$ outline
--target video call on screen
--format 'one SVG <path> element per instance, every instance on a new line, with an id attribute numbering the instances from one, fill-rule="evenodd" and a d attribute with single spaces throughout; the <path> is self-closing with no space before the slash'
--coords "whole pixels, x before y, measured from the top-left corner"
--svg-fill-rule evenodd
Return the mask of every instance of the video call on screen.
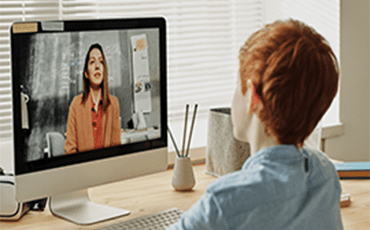
<path id="1" fill-rule="evenodd" d="M 100 44 L 103 50 L 107 65 L 109 94 L 117 98 L 119 103 L 120 137 L 122 145 L 148 139 L 154 139 L 160 137 L 161 118 L 160 93 L 159 30 L 154 28 L 148 29 L 111 30 L 101 31 L 67 32 L 35 33 L 22 35 L 22 46 L 21 51 L 17 53 L 13 60 L 18 59 L 18 68 L 14 72 L 20 80 L 21 90 L 21 98 L 26 105 L 27 119 L 22 120 L 22 131 L 25 135 L 24 142 L 24 161 L 31 161 L 39 160 L 48 157 L 49 146 L 46 137 L 48 133 L 59 133 L 66 139 L 66 132 L 69 108 L 74 97 L 83 93 L 83 71 L 86 55 L 90 46 L 96 43 Z M 22 107 L 22 113 L 26 112 Z"/>

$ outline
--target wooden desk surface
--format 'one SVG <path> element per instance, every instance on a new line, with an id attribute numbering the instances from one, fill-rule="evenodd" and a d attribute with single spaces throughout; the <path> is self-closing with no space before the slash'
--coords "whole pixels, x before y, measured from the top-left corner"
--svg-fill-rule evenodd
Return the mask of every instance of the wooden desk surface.
<path id="1" fill-rule="evenodd" d="M 177 207 L 183 210 L 188 210 L 205 192 L 207 186 L 216 178 L 205 174 L 205 165 L 196 165 L 194 169 L 196 180 L 196 185 L 193 191 L 189 192 L 178 192 L 173 189 L 171 185 L 172 175 L 172 170 L 137 178 L 89 189 L 90 197 L 94 202 L 111 206 L 131 210 L 131 215 L 88 226 L 80 226 L 58 218 L 54 217 L 47 208 L 44 212 L 31 212 L 22 217 L 20 220 L 15 222 L 5 221 L 0 221 L 0 229 L 38 229 L 42 230 L 59 229 L 93 229 L 111 224 L 175 207 Z M 341 209 L 342 218 L 345 229 L 365 230 L 370 229 L 370 180 L 341 180 L 342 189 L 344 193 L 350 193 L 352 202 L 350 206 Z"/>

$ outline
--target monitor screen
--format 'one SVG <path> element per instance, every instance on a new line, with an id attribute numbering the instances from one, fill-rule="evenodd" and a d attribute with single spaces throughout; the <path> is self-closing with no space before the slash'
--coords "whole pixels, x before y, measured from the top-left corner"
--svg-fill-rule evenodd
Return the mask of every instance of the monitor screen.
<path id="1" fill-rule="evenodd" d="M 49 205 L 52 213 L 65 219 L 73 220 L 70 211 L 65 211 L 65 205 L 69 203 L 68 199 L 79 199 L 84 203 L 87 199 L 81 197 L 87 196 L 87 188 L 124 179 L 167 170 L 167 152 L 166 37 L 166 23 L 164 17 L 140 18 L 31 22 L 16 22 L 11 25 L 11 54 L 14 143 L 14 160 L 16 191 L 16 200 L 27 201 L 51 196 Z M 89 215 L 85 219 L 73 221 L 84 224 L 96 222 L 113 216 L 98 217 Z M 98 211 L 89 213 L 104 213 L 101 206 L 97 206 Z M 108 209 L 106 213 L 114 213 L 117 211 Z"/>
<path id="2" fill-rule="evenodd" d="M 16 174 L 26 173 L 125 154 L 166 146 L 166 116 L 167 112 L 166 97 L 166 67 L 164 63 L 163 41 L 161 37 L 164 30 L 159 23 L 164 23 L 159 19 L 154 20 L 148 19 L 112 20 L 18 23 L 14 23 L 12 31 L 12 73 L 14 103 L 14 112 L 15 156 L 16 161 L 15 170 Z M 64 141 L 63 146 L 52 139 Z M 98 53 L 96 57 L 92 56 L 94 49 Z"/>

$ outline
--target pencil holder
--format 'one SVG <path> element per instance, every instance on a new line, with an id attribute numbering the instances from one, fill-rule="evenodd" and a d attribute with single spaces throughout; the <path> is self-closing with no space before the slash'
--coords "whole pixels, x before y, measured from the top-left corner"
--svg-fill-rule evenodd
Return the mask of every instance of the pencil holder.
<path id="1" fill-rule="evenodd" d="M 190 190 L 194 187 L 195 183 L 195 179 L 191 162 L 190 157 L 186 156 L 182 157 L 176 157 L 174 167 L 174 169 L 172 181 L 172 186 L 177 190 L 181 191 Z"/>

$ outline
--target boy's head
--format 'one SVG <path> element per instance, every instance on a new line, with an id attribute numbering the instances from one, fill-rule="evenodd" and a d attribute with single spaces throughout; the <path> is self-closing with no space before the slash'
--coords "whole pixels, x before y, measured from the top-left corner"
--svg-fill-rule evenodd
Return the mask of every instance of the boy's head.
<path id="1" fill-rule="evenodd" d="M 281 144 L 293 144 L 299 147 L 303 145 L 304 141 L 311 133 L 329 107 L 337 91 L 339 70 L 336 57 L 324 38 L 306 25 L 298 21 L 289 20 L 275 22 L 252 34 L 241 48 L 239 57 L 240 63 L 240 79 L 242 95 L 246 93 L 248 84 L 253 90 L 256 98 L 262 103 L 257 113 L 258 117 L 264 125 L 267 135 L 273 135 L 277 142 Z"/>

